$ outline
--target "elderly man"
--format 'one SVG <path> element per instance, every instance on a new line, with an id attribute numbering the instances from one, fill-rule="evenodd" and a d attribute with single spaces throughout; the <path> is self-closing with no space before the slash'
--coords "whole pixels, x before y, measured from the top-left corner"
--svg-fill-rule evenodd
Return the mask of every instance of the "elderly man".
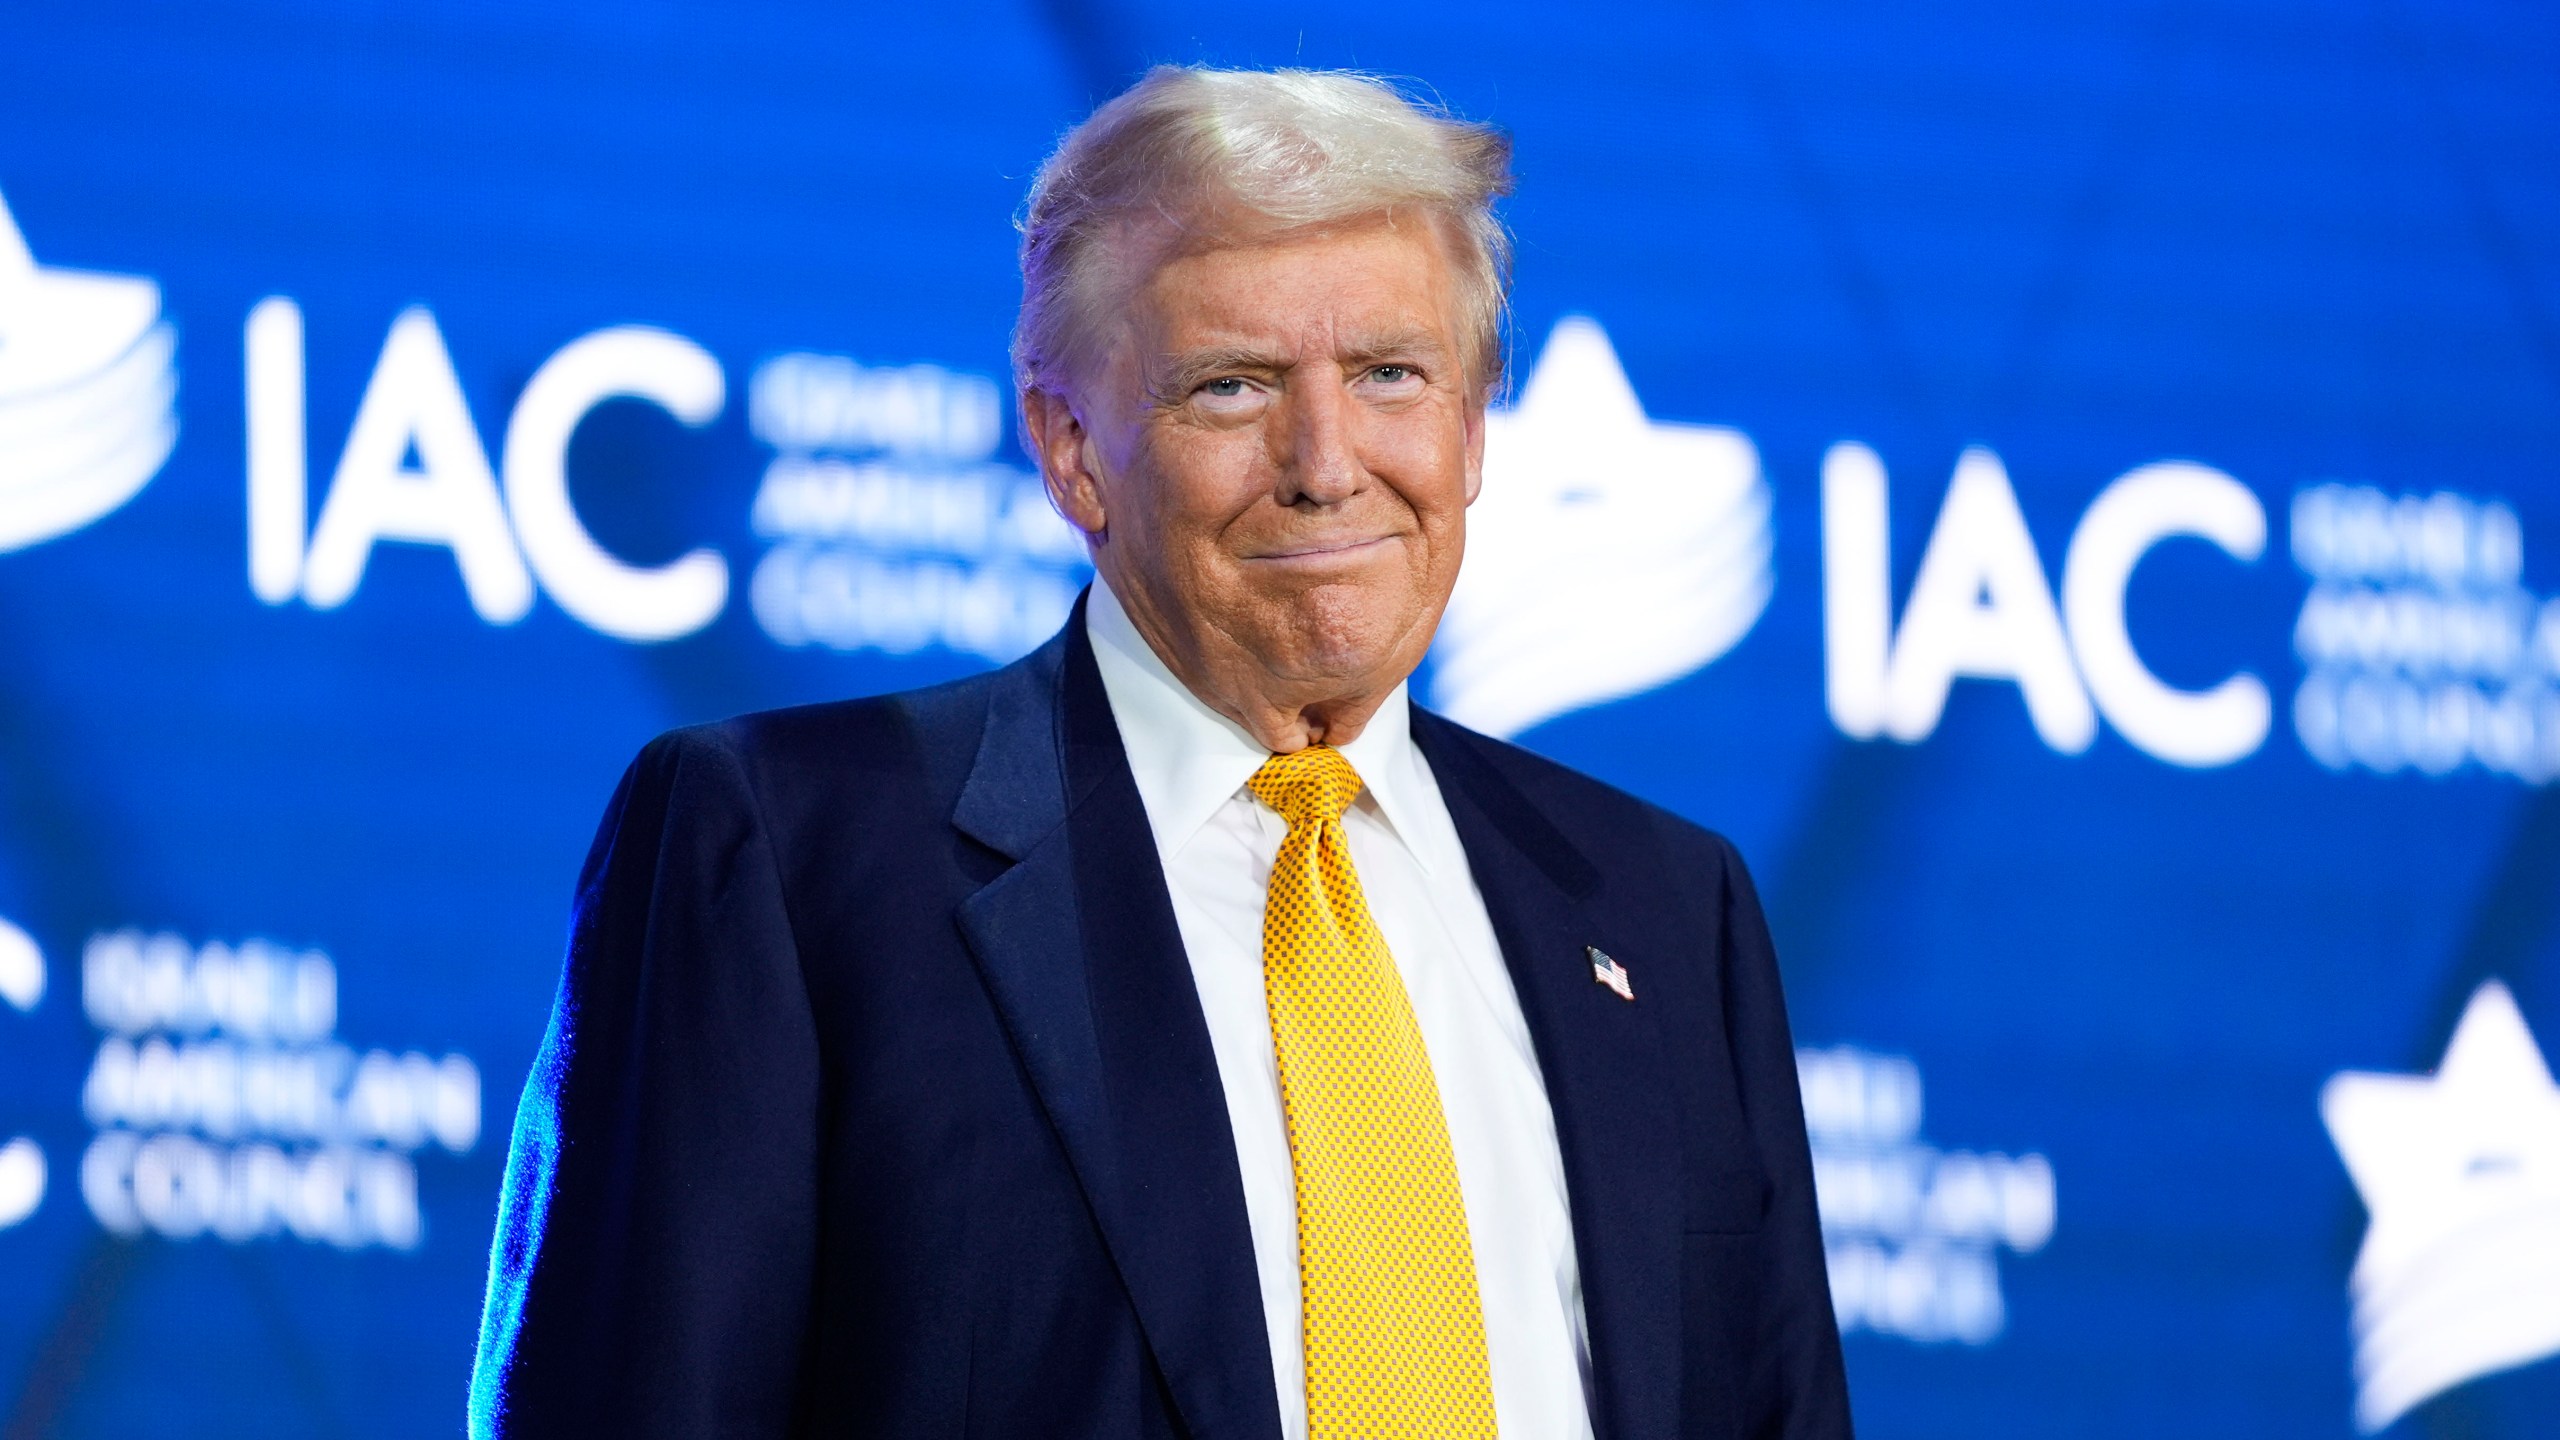
<path id="1" fill-rule="evenodd" d="M 515 1128 L 472 1401 L 474 1433 L 637 1436 L 1784 1437 L 1846 1436 L 1849 1421 L 1772 949 L 1740 862 L 1718 837 L 1623 794 L 1411 707 L 1406 691 L 1456 579 L 1498 366 L 1506 246 L 1489 207 L 1508 187 L 1506 144 L 1357 75 L 1159 69 L 1070 134 L 1036 181 L 1027 217 L 1016 362 L 1029 444 L 1059 510 L 1088 536 L 1099 579 L 1057 639 L 998 673 L 922 692 L 767 714 L 665 736 L 625 776 L 581 880 L 563 990 Z"/>

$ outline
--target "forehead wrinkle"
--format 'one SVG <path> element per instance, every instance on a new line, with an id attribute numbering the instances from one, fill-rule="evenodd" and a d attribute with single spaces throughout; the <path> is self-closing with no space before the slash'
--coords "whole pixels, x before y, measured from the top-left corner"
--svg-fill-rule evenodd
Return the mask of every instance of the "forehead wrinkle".
<path id="1" fill-rule="evenodd" d="M 1376 217 L 1347 233 L 1340 227 L 1307 228 L 1251 241 L 1188 245 L 1164 243 L 1135 284 L 1121 320 L 1124 336 L 1153 331 L 1158 342 L 1138 362 L 1137 386 L 1142 404 L 1158 410 L 1179 406 L 1203 382 L 1228 374 L 1278 376 L 1317 357 L 1352 367 L 1403 359 L 1421 363 L 1434 373 L 1447 367 L 1455 353 L 1449 329 L 1464 321 L 1452 312 L 1444 247 L 1434 246 L 1421 275 L 1390 275 L 1386 294 L 1368 286 L 1294 316 L 1274 315 L 1264 294 L 1236 295 L 1230 283 L 1212 283 L 1207 294 L 1183 294 L 1177 303 L 1162 292 L 1171 270 L 1227 252 L 1299 247 L 1339 239 L 1366 241 L 1357 231 L 1377 227 L 1395 235 L 1394 216 Z"/>
<path id="2" fill-rule="evenodd" d="M 1437 333 L 1424 325 L 1406 325 L 1367 334 L 1356 334 L 1337 349 L 1337 359 L 1359 362 L 1371 362 L 1397 358 L 1410 358 L 1436 361 L 1446 358 L 1448 349 Z"/>
<path id="3" fill-rule="evenodd" d="M 1275 374 L 1291 369 L 1299 362 L 1291 355 L 1247 344 L 1226 343 L 1209 345 L 1162 356 L 1147 388 L 1159 400 L 1177 397 L 1217 376 L 1236 373 Z M 1363 365 L 1398 358 L 1440 362 L 1450 353 L 1440 337 L 1427 327 L 1409 324 L 1366 334 L 1355 333 L 1334 347 L 1333 360 Z"/>

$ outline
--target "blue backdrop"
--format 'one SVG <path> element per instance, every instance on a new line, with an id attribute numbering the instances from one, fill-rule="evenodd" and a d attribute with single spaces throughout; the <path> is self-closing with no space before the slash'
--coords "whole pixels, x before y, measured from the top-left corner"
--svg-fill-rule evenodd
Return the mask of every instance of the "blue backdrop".
<path id="1" fill-rule="evenodd" d="M 19 6 L 0 27 L 0 654 L 0 1406 L 10 1434 L 433 1435 L 458 1431 L 505 1134 L 555 983 L 569 884 L 619 767 L 658 730 L 746 709 L 929 683 L 1020 652 L 1055 626 L 1084 571 L 1022 469 L 1003 366 L 1016 289 L 1009 216 L 1059 131 L 1154 61 L 1351 65 L 1407 77 L 1517 137 L 1515 366 L 1462 587 L 1423 697 L 1727 832 L 1755 864 L 1786 963 L 1857 1417 L 1870 1436 L 2542 1435 L 2559 1422 L 2560 1102 L 2542 1058 L 2560 1010 L 2560 18 L 2515 4 L 1877 4 L 1222 8 L 1089 0 L 904 5 L 276 4 Z"/>

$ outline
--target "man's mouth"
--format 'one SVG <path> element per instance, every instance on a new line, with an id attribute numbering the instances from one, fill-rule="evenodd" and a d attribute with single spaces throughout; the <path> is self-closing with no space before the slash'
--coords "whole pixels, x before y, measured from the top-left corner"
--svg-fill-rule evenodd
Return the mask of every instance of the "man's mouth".
<path id="1" fill-rule="evenodd" d="M 1390 542 L 1394 536 L 1365 536 L 1302 542 L 1247 557 L 1252 560 L 1282 562 L 1319 562 L 1339 558 L 1354 558 Z"/>

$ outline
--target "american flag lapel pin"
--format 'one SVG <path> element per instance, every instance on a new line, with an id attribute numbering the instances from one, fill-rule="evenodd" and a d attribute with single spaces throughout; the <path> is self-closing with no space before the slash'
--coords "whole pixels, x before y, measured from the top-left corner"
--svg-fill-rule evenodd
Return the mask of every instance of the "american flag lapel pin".
<path id="1" fill-rule="evenodd" d="M 1613 958 L 1595 946 L 1586 946 L 1595 982 L 1606 987 L 1621 999 L 1630 1001 L 1634 999 L 1630 978 L 1627 969 Z"/>

